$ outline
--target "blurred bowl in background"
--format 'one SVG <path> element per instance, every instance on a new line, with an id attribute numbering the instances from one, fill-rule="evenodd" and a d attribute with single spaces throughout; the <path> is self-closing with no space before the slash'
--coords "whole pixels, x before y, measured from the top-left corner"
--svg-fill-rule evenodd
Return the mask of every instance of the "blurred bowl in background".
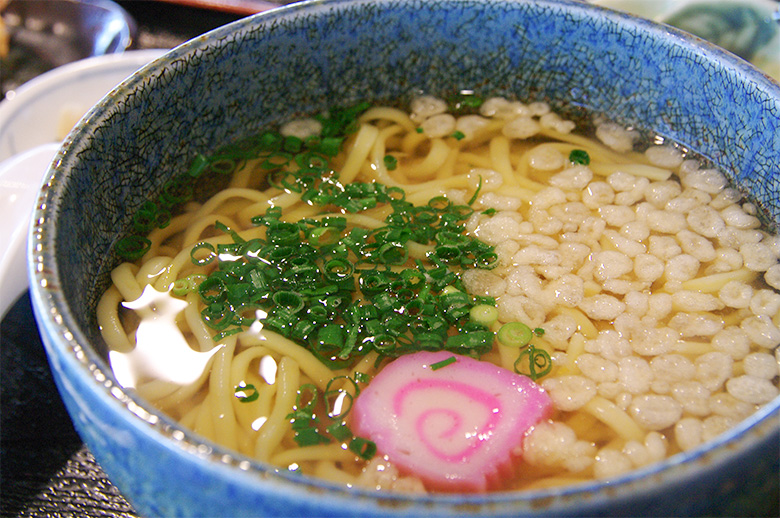
<path id="1" fill-rule="evenodd" d="M 51 143 L 35 147 L 0 163 L 0 231 L 0 242 L 5 243 L 0 253 L 0 286 L 4 287 L 0 294 L 0 317 L 4 316 L 16 300 L 28 288 L 25 273 L 26 264 L 24 250 L 27 239 L 26 231 L 36 192 L 40 185 L 41 178 L 59 148 L 59 143 Z"/>
<path id="2" fill-rule="evenodd" d="M 651 2 L 644 0 L 593 0 L 595 4 L 623 11 L 674 26 L 718 45 L 759 67 L 775 79 L 780 80 L 780 3 L 772 0 L 655 0 Z"/>
<path id="3" fill-rule="evenodd" d="M 130 15 L 117 4 L 108 0 L 38 0 L 32 1 L 12 0 L 1 13 L 10 40 L 9 52 L 0 62 L 3 72 L 0 82 L 0 98 L 39 74 L 71 62 L 94 56 L 124 52 L 133 44 L 136 33 L 136 24 Z"/>

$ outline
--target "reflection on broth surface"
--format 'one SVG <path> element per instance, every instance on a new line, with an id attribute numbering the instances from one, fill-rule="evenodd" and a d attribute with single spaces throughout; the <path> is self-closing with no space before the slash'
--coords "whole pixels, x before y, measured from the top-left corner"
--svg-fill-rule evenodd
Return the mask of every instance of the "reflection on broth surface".
<path id="1" fill-rule="evenodd" d="M 660 137 L 642 150 L 638 131 L 598 122 L 593 137 L 585 137 L 546 105 L 467 95 L 445 100 L 427 96 L 415 98 L 407 112 L 392 107 L 362 105 L 288 123 L 194 161 L 185 180 L 178 179 L 137 215 L 135 231 L 121 245 L 127 261 L 116 268 L 97 313 L 117 378 L 194 432 L 263 462 L 350 485 L 398 491 L 478 491 L 537 488 L 611 477 L 698 446 L 739 422 L 778 394 L 778 344 L 780 340 L 780 240 L 761 228 L 756 208 L 728 185 L 724 176 Z M 202 203 L 189 200 L 190 181 L 230 173 L 230 185 Z M 429 458 L 424 467 L 412 459 Z"/>

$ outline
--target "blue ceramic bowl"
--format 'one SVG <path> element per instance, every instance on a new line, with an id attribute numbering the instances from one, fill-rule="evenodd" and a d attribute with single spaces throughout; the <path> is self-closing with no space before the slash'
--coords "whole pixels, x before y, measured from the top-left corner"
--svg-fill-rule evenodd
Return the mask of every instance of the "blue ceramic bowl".
<path id="1" fill-rule="evenodd" d="M 777 500 L 780 398 L 710 444 L 616 479 L 574 487 L 530 492 L 416 497 L 352 490 L 273 469 L 207 442 L 174 423 L 117 383 L 107 364 L 95 317 L 95 305 L 117 260 L 112 250 L 137 208 L 175 174 L 182 173 L 193 156 L 252 133 L 270 123 L 341 102 L 406 98 L 418 90 L 436 94 L 465 88 L 547 102 L 573 117 L 585 110 L 606 114 L 618 122 L 652 129 L 710 157 L 765 210 L 772 224 L 780 223 L 780 86 L 740 59 L 678 31 L 575 1 L 340 0 L 298 4 L 245 19 L 190 41 L 135 74 L 101 101 L 70 134 L 45 179 L 31 229 L 29 268 L 34 307 L 57 383 L 77 429 L 107 474 L 143 516 L 305 515 L 309 516 L 434 515 L 670 515 L 766 513 Z"/>

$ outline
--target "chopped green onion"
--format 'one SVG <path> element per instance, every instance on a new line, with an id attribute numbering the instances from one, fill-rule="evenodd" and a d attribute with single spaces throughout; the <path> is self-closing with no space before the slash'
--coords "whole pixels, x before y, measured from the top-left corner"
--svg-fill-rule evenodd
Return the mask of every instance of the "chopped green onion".
<path id="1" fill-rule="evenodd" d="M 328 156 L 335 156 L 338 154 L 341 145 L 343 141 L 343 137 L 324 137 L 316 148 L 320 152 Z"/>
<path id="2" fill-rule="evenodd" d="M 503 345 L 511 347 L 523 347 L 529 344 L 529 343 L 533 337 L 533 333 L 529 326 L 520 322 L 512 322 L 503 325 L 497 333 L 497 340 Z"/>
<path id="3" fill-rule="evenodd" d="M 337 243 L 340 236 L 340 230 L 334 227 L 323 226 L 312 228 L 308 235 L 308 239 L 313 246 L 317 247 Z"/>
<path id="4" fill-rule="evenodd" d="M 231 229 L 227 225 L 217 220 L 214 224 L 215 228 L 225 233 L 229 234 L 235 243 L 244 243 L 245 241 L 237 232 Z"/>
<path id="5" fill-rule="evenodd" d="M 297 444 L 302 447 L 323 444 L 327 444 L 331 441 L 316 428 L 317 427 L 300 425 L 300 428 L 296 429 L 295 424 L 299 420 L 294 420 L 293 426 L 294 434 L 294 438 Z M 302 419 L 300 422 L 305 423 L 308 421 Z"/>
<path id="6" fill-rule="evenodd" d="M 151 241 L 144 237 L 136 235 L 130 235 L 121 239 L 116 246 L 116 253 L 125 260 L 134 261 L 141 258 L 151 247 Z"/>
<path id="7" fill-rule="evenodd" d="M 239 165 L 239 161 L 233 158 L 219 158 L 210 162 L 208 166 L 209 171 L 212 172 L 223 175 L 228 175 L 233 173 L 237 169 Z"/>
<path id="8" fill-rule="evenodd" d="M 551 372 L 552 368 L 552 361 L 550 355 L 543 349 L 534 347 L 533 345 L 530 345 L 521 352 L 514 364 L 514 368 L 517 373 L 528 376 L 535 381 Z"/>
<path id="9" fill-rule="evenodd" d="M 370 380 L 370 375 L 367 374 L 362 372 L 355 372 L 354 377 L 355 382 L 358 383 L 368 383 Z"/>
<path id="10" fill-rule="evenodd" d="M 136 232 L 140 234 L 147 234 L 159 224 L 160 228 L 164 228 L 167 224 L 170 218 L 170 212 L 166 211 L 160 211 L 158 205 L 150 201 L 146 201 L 134 216 L 133 221 L 133 227 Z"/>
<path id="11" fill-rule="evenodd" d="M 218 331 L 223 331 L 233 324 L 236 315 L 232 308 L 223 303 L 215 303 L 208 306 L 201 311 L 201 315 L 203 320 L 209 327 Z"/>
<path id="12" fill-rule="evenodd" d="M 398 164 L 398 162 L 397 158 L 391 155 L 385 155 L 383 162 L 387 170 L 391 171 L 396 169 Z"/>
<path id="13" fill-rule="evenodd" d="M 480 254 L 476 259 L 474 263 L 475 267 L 482 269 L 490 269 L 495 268 L 498 264 L 498 255 L 494 252 L 491 251 Z"/>
<path id="14" fill-rule="evenodd" d="M 469 206 L 473 204 L 477 199 L 480 192 L 482 188 L 483 183 L 483 179 L 481 175 L 480 174 L 477 188 L 472 196 L 467 203 Z"/>
<path id="15" fill-rule="evenodd" d="M 590 161 L 589 154 L 584 150 L 579 149 L 575 149 L 570 152 L 569 161 L 575 164 L 585 165 L 589 165 Z"/>
<path id="16" fill-rule="evenodd" d="M 282 290 L 273 294 L 272 299 L 278 308 L 283 308 L 289 315 L 293 315 L 301 311 L 305 306 L 305 300 L 299 293 L 287 290 Z"/>
<path id="17" fill-rule="evenodd" d="M 364 104 L 331 110 L 328 114 L 314 117 L 323 125 L 321 133 L 302 140 L 270 131 L 221 148 L 212 157 L 196 156 L 185 179 L 223 174 L 255 159 L 266 172 L 269 184 L 289 192 L 298 192 L 304 202 L 325 207 L 324 217 L 285 222 L 282 207 L 271 207 L 250 221 L 265 228 L 264 237 L 246 241 L 241 234 L 218 221 L 214 226 L 231 237 L 232 242 L 214 246 L 203 241 L 189 251 L 195 266 L 209 266 L 209 276 L 177 280 L 173 288 L 179 297 L 197 289 L 204 308 L 200 313 L 205 324 L 216 332 L 215 341 L 239 332 L 262 314 L 263 329 L 290 338 L 334 369 L 351 367 L 370 350 L 377 351 L 382 359 L 421 350 L 447 350 L 477 357 L 490 350 L 496 337 L 488 328 L 495 320 L 495 300 L 467 295 L 459 278 L 460 268 L 492 268 L 498 263 L 494 248 L 466 234 L 465 222 L 474 212 L 472 206 L 482 189 L 482 177 L 469 204 L 455 205 L 447 197 L 437 196 L 421 207 L 407 201 L 404 189 L 372 182 L 340 184 L 337 172 L 330 169 L 330 158 L 337 155 L 347 134 L 355 130 L 357 117 L 368 105 Z M 346 217 L 326 215 L 336 210 L 355 213 L 384 205 L 390 209 L 383 226 L 371 229 L 347 225 Z M 149 229 L 170 217 L 170 210 L 160 203 L 146 205 L 136 218 L 140 228 Z M 174 205 L 188 197 L 189 185 L 176 179 L 164 188 L 163 202 Z M 412 243 L 432 247 L 424 259 L 409 260 Z M 385 164 L 390 170 L 397 165 L 397 158 L 387 154 Z"/>
<path id="18" fill-rule="evenodd" d="M 437 370 L 456 362 L 457 360 L 455 356 L 452 356 L 448 358 L 447 359 L 436 362 L 430 365 L 431 370 Z"/>
<path id="19" fill-rule="evenodd" d="M 215 260 L 217 256 L 214 246 L 206 242 L 202 242 L 197 244 L 191 249 L 190 254 L 193 264 L 200 266 L 209 264 Z"/>
<path id="20" fill-rule="evenodd" d="M 283 142 L 282 147 L 283 150 L 289 153 L 295 154 L 300 152 L 303 147 L 303 140 L 297 137 L 289 135 L 291 136 L 286 136 Z"/>
<path id="21" fill-rule="evenodd" d="M 328 416 L 333 419 L 344 419 L 351 409 L 354 395 L 345 389 L 332 389 L 331 386 L 335 381 L 343 379 L 351 383 L 356 395 L 360 392 L 356 381 L 346 376 L 339 376 L 330 380 L 323 395 L 328 413 Z"/>
<path id="22" fill-rule="evenodd" d="M 188 277 L 177 279 L 173 284 L 171 291 L 172 294 L 178 296 L 184 296 L 191 292 L 197 291 L 199 286 L 207 277 L 201 274 L 193 274 Z"/>
<path id="23" fill-rule="evenodd" d="M 498 311 L 494 305 L 483 304 L 479 304 L 472 307 L 469 312 L 469 316 L 472 321 L 488 327 L 495 323 L 498 318 Z"/>
<path id="24" fill-rule="evenodd" d="M 215 343 L 220 343 L 223 339 L 227 337 L 238 333 L 242 331 L 240 327 L 234 327 L 218 333 L 213 336 L 212 338 Z"/>
<path id="25" fill-rule="evenodd" d="M 465 92 L 460 92 L 448 100 L 450 111 L 456 114 L 472 113 L 480 107 L 484 101 L 482 98 L 469 91 L 463 91 Z"/>
<path id="26" fill-rule="evenodd" d="M 438 212 L 445 212 L 452 207 L 452 203 L 447 196 L 437 196 L 429 200 L 428 206 Z"/>
<path id="27" fill-rule="evenodd" d="M 489 331 L 472 330 L 468 332 L 462 333 L 448 337 L 445 344 L 446 350 L 461 354 L 478 357 L 490 351 L 493 345 L 495 334 Z"/>
<path id="28" fill-rule="evenodd" d="M 359 437 L 355 437 L 350 443 L 348 449 L 364 460 L 369 460 L 374 457 L 377 451 L 377 448 L 375 443 L 369 440 Z"/>
<path id="29" fill-rule="evenodd" d="M 461 131 L 455 131 L 451 136 L 457 140 L 461 140 L 465 138 L 467 136 Z"/>
<path id="30" fill-rule="evenodd" d="M 342 441 L 353 438 L 352 432 L 344 422 L 335 422 L 326 428 L 327 432 L 337 440 Z"/>
<path id="31" fill-rule="evenodd" d="M 188 171 L 188 176 L 195 178 L 199 177 L 204 171 L 208 165 L 209 161 L 208 158 L 201 154 L 197 154 L 193 160 Z"/>
<path id="32" fill-rule="evenodd" d="M 173 178 L 164 184 L 163 189 L 160 195 L 160 204 L 167 208 L 171 208 L 188 201 L 192 198 L 193 190 L 191 184 L 186 181 L 182 176 Z M 168 225 L 166 220 L 165 224 L 159 224 L 159 228 L 163 228 Z M 170 212 L 166 210 L 168 218 L 170 220 Z"/>
<path id="33" fill-rule="evenodd" d="M 257 400 L 259 397 L 259 392 L 253 384 L 247 384 L 242 381 L 235 388 L 234 393 L 236 398 L 242 403 L 248 403 Z"/>

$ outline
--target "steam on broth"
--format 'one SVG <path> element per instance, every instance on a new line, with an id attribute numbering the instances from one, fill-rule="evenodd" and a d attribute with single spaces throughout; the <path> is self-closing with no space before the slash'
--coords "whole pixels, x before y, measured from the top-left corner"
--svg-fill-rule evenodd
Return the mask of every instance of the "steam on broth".
<path id="1" fill-rule="evenodd" d="M 608 123 L 596 124 L 595 136 L 584 136 L 544 104 L 463 96 L 455 104 L 425 95 L 414 100 L 408 112 L 387 106 L 360 106 L 290 123 L 194 161 L 189 178 L 230 172 L 229 185 L 203 203 L 185 200 L 186 182 L 177 182 L 137 217 L 138 229 L 124 244 L 129 260 L 117 267 L 97 310 L 116 378 L 195 433 L 261 461 L 348 485 L 399 491 L 523 490 L 611 477 L 696 447 L 725 431 L 778 395 L 780 327 L 780 240 L 762 228 L 755 209 L 720 174 L 661 138 L 641 151 L 637 132 Z M 407 461 L 396 440 L 402 432 L 408 441 L 442 447 L 434 457 L 444 471 L 471 464 L 485 471 L 448 477 L 467 482 L 450 484 Z M 385 366 L 419 359 L 419 371 L 431 376 L 408 424 L 401 401 L 412 384 Z M 489 364 L 503 384 L 493 392 L 521 399 L 496 401 L 486 412 L 479 368 L 462 368 L 475 358 Z M 515 441 L 507 441 L 500 422 L 520 414 L 535 416 L 511 426 Z M 167 207 L 178 204 L 184 209 L 168 221 Z M 474 461 L 477 450 L 489 448 L 486 460 Z M 387 419 L 372 414 L 380 403 Z"/>

